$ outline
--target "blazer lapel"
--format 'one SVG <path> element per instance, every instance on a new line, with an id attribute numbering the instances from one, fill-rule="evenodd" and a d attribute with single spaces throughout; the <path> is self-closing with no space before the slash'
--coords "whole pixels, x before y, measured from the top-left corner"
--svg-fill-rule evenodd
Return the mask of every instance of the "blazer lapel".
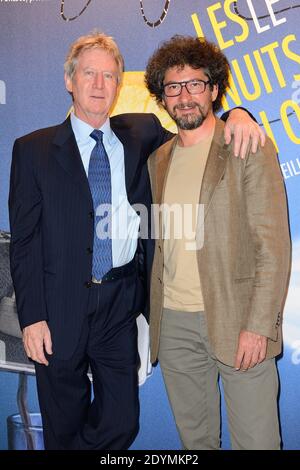
<path id="1" fill-rule="evenodd" d="M 68 118 L 58 129 L 53 141 L 53 152 L 54 156 L 63 169 L 71 176 L 78 188 L 93 206 L 92 198 L 88 181 L 77 144 L 75 138 L 71 125 L 70 118 Z"/>
<path id="2" fill-rule="evenodd" d="M 210 150 L 208 156 L 203 178 L 200 195 L 199 204 L 204 204 L 204 217 L 206 217 L 216 187 L 224 174 L 229 152 L 224 141 L 224 125 L 222 121 L 216 118 L 215 130 Z"/>
<path id="3" fill-rule="evenodd" d="M 164 201 L 164 194 L 167 177 L 170 165 L 172 158 L 176 145 L 178 138 L 176 135 L 175 137 L 163 145 L 163 147 L 159 150 L 159 154 L 158 158 L 155 154 L 155 193 L 153 196 L 155 204 L 162 204 Z"/>
<path id="4" fill-rule="evenodd" d="M 204 173 L 200 195 L 200 204 L 205 204 L 205 214 L 207 213 L 215 188 L 221 179 L 225 171 L 227 159 L 229 152 L 225 143 L 223 134 L 224 130 L 224 125 L 222 121 L 216 118 L 215 130 Z M 155 158 L 155 187 L 154 202 L 160 204 L 163 202 L 164 192 L 166 181 L 171 160 L 178 138 L 176 135 L 175 137 L 162 146 L 159 150 L 159 157 Z"/>
<path id="5" fill-rule="evenodd" d="M 155 170 L 154 175 L 154 184 L 152 185 L 153 199 L 153 203 L 160 207 L 160 205 L 164 203 L 164 195 L 167 178 L 172 158 L 176 145 L 178 137 L 176 136 L 162 146 L 158 151 L 159 155 L 154 154 L 154 166 Z M 155 230 L 155 238 L 163 239 L 163 221 L 161 209 L 157 212 L 159 213 L 155 212 L 156 223 L 154 224 Z M 158 215 L 158 219 L 156 218 Z"/>

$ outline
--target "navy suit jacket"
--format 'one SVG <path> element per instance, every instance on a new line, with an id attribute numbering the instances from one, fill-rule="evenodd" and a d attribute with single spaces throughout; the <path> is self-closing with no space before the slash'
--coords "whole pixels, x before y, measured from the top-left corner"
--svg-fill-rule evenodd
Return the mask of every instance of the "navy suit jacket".
<path id="1" fill-rule="evenodd" d="M 94 215 L 93 206 L 89 185 L 69 119 L 57 126 L 39 130 L 16 140 L 13 150 L 9 200 L 11 235 L 11 272 L 15 290 L 18 314 L 21 328 L 45 319 L 49 326 L 56 356 L 66 359 L 71 356 L 79 339 L 83 321 L 87 311 L 92 268 L 92 252 L 94 231 L 93 220 Z M 150 209 L 151 201 L 150 185 L 146 162 L 149 155 L 173 135 L 163 129 L 158 119 L 153 114 L 125 114 L 110 118 L 112 129 L 124 146 L 126 187 L 129 204 L 143 204 Z M 145 288 L 148 292 L 151 265 L 153 256 L 153 241 L 140 239 L 138 248 L 139 274 L 135 312 L 143 311 L 146 315 L 145 297 Z"/>

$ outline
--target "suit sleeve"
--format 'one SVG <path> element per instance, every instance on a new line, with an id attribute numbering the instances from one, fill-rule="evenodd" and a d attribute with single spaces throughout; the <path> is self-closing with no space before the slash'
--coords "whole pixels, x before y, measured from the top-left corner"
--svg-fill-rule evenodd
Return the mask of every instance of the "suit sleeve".
<path id="1" fill-rule="evenodd" d="M 230 110 L 228 111 L 223 113 L 219 118 L 225 122 L 226 122 L 229 116 L 229 115 L 232 110 Z M 257 122 L 256 118 L 245 108 L 241 107 L 237 107 L 232 109 L 241 109 L 248 113 L 248 114 L 253 121 Z"/>
<path id="2" fill-rule="evenodd" d="M 153 143 L 153 145 L 151 149 L 150 154 L 152 153 L 158 148 L 173 137 L 175 135 L 169 131 L 162 126 L 160 120 L 155 116 L 157 115 L 152 114 L 153 121 L 155 130 L 155 139 Z"/>
<path id="3" fill-rule="evenodd" d="M 42 195 L 35 178 L 31 161 L 31 154 L 27 147 L 27 152 L 20 149 L 24 147 L 18 140 L 14 144 L 11 168 L 9 202 L 9 211 L 11 235 L 10 253 L 11 273 L 15 290 L 18 314 L 21 329 L 31 324 L 47 319 L 47 314 L 44 294 L 43 275 L 43 262 L 41 229 L 42 207 Z"/>
<path id="4" fill-rule="evenodd" d="M 153 119 L 155 128 L 156 129 L 155 133 L 156 137 L 154 143 L 151 154 L 153 152 L 162 145 L 173 137 L 174 137 L 174 134 L 164 128 L 163 127 L 160 122 L 158 118 L 153 114 L 152 115 Z M 232 109 L 241 109 L 248 113 L 249 117 L 254 121 L 257 123 L 257 121 L 254 115 L 252 115 L 248 109 L 241 107 L 237 107 Z M 229 111 L 223 113 L 220 117 L 222 121 L 226 122 L 228 118 L 230 113 L 233 110 L 229 110 Z"/>
<path id="5" fill-rule="evenodd" d="M 249 155 L 246 164 L 244 178 L 244 187 L 246 198 L 247 217 L 255 249 L 256 265 L 254 284 L 249 313 L 246 323 L 245 329 L 265 336 L 276 341 L 279 327 L 282 319 L 281 315 L 287 287 L 290 267 L 290 255 L 291 250 L 286 196 L 284 184 L 275 149 L 271 140 L 267 139 L 265 147 L 256 153 Z"/>

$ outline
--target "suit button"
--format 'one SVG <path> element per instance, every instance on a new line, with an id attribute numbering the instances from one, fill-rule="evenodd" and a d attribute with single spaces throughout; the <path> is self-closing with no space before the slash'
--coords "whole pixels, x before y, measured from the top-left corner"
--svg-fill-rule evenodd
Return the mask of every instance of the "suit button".
<path id="1" fill-rule="evenodd" d="M 161 254 L 162 250 L 162 249 L 160 245 L 159 244 L 159 247 L 158 247 Z"/>
<path id="2" fill-rule="evenodd" d="M 93 284 L 89 281 L 88 281 L 84 283 L 84 285 L 86 288 L 90 288 L 92 285 Z"/>
<path id="3" fill-rule="evenodd" d="M 89 212 L 89 216 L 92 220 L 94 217 L 94 212 L 92 211 Z"/>
<path id="4" fill-rule="evenodd" d="M 158 280 L 160 283 L 161 285 L 162 283 L 162 281 L 159 277 Z"/>
<path id="5" fill-rule="evenodd" d="M 93 253 L 93 249 L 89 247 L 86 249 L 86 250 L 88 254 L 92 254 Z"/>

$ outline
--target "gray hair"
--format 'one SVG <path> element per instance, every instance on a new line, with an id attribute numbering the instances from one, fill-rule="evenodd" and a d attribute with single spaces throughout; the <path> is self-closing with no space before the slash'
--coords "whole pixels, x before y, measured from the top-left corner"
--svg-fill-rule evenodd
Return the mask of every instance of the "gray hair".
<path id="1" fill-rule="evenodd" d="M 73 78 L 78 60 L 79 55 L 86 50 L 97 48 L 104 50 L 110 54 L 115 60 L 118 67 L 118 83 L 122 82 L 121 81 L 122 74 L 124 70 L 124 61 L 119 49 L 116 43 L 113 38 L 102 33 L 98 31 L 92 31 L 90 34 L 80 37 L 74 42 L 71 45 L 64 64 L 64 70 L 67 76 L 71 79 Z"/>

